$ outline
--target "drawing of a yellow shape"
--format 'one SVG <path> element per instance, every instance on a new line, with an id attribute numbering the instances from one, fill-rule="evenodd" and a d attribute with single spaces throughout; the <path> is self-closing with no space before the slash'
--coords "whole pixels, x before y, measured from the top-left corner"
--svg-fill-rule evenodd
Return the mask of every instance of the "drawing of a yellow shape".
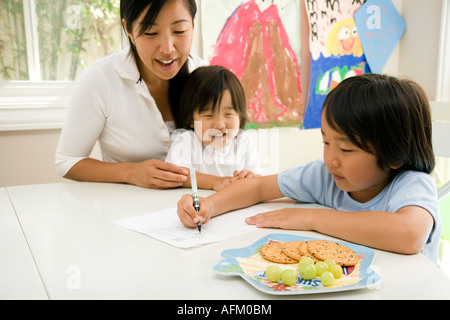
<path id="1" fill-rule="evenodd" d="M 330 32 L 328 36 L 327 47 L 328 55 L 348 55 L 352 54 L 356 57 L 362 56 L 363 52 L 362 46 L 359 37 L 357 33 L 357 29 L 353 18 L 342 20 L 336 24 Z"/>

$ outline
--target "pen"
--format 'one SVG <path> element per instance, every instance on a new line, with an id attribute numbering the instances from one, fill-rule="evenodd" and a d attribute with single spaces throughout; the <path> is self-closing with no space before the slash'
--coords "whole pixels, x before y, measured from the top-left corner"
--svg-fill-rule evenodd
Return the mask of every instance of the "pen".
<path id="1" fill-rule="evenodd" d="M 199 202 L 197 185 L 196 178 L 195 170 L 192 166 L 190 169 L 191 183 L 191 185 L 193 197 L 193 205 L 196 211 L 198 212 L 200 208 Z M 197 227 L 199 232 L 201 232 L 202 224 L 200 220 L 197 223 Z"/>

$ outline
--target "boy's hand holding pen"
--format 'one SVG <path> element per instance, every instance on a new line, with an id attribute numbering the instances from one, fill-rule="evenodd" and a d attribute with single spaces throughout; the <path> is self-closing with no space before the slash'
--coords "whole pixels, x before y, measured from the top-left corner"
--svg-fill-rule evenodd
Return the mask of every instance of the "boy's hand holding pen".
<path id="1" fill-rule="evenodd" d="M 191 167 L 190 170 L 191 184 L 193 200 L 193 204 L 194 208 L 196 211 L 198 213 L 200 209 L 200 204 L 198 196 L 198 191 L 196 179 L 195 169 Z M 199 232 L 201 233 L 202 223 L 198 217 L 199 220 L 198 220 L 196 224 Z"/>
<path id="2" fill-rule="evenodd" d="M 197 186 L 195 176 L 195 170 L 192 168 L 190 172 L 191 178 L 192 195 L 186 194 L 178 201 L 177 206 L 177 213 L 181 222 L 187 227 L 192 228 L 196 227 L 200 232 L 203 224 L 210 220 L 210 202 L 205 198 L 199 198 L 198 193 Z"/>

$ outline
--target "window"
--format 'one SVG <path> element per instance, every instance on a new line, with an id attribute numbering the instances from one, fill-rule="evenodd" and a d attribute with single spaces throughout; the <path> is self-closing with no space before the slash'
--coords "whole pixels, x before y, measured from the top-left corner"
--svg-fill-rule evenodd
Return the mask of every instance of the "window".
<path id="1" fill-rule="evenodd" d="M 119 8 L 120 0 L 93 0 L 89 1 L 69 0 L 2 0 L 0 15 L 0 58 L 0 80 L 63 81 L 73 81 L 80 75 L 85 67 L 100 58 L 120 49 L 122 44 Z"/>
<path id="2" fill-rule="evenodd" d="M 0 7 L 0 131 L 61 128 L 68 102 L 74 82 L 88 65 L 109 54 L 119 51 L 122 47 L 122 35 L 120 17 L 120 0 L 1 0 Z"/>
<path id="3" fill-rule="evenodd" d="M 437 74 L 437 81 L 436 100 L 441 101 L 450 101 L 450 0 L 444 0 L 442 4 L 441 31 L 440 39 L 439 58 Z"/>

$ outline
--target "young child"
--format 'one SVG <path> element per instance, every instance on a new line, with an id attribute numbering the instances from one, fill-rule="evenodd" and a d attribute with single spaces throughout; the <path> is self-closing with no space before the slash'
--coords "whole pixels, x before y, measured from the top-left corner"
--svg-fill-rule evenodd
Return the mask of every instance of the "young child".
<path id="1" fill-rule="evenodd" d="M 429 173 L 433 170 L 435 162 L 431 139 L 431 120 L 429 103 L 424 91 L 414 82 L 376 74 L 365 74 L 342 81 L 327 97 L 323 105 L 321 130 L 324 144 L 323 159 L 273 175 L 239 181 L 210 197 L 200 199 L 200 210 L 197 214 L 192 205 L 192 196 L 186 195 L 178 202 L 178 215 L 184 226 L 193 227 L 198 220 L 206 222 L 213 217 L 229 211 L 284 196 L 302 202 L 317 203 L 329 208 L 323 209 L 287 208 L 256 215 L 247 219 L 247 223 L 262 227 L 315 231 L 360 244 L 384 250 L 407 254 L 413 254 L 421 251 L 433 261 L 437 262 L 438 249 L 441 227 L 436 187 Z"/>
<path id="2" fill-rule="evenodd" d="M 257 151 L 253 141 L 249 139 L 243 130 L 246 122 L 246 103 L 244 91 L 240 82 L 232 72 L 220 66 L 207 66 L 198 68 L 190 74 L 180 100 L 180 115 L 177 121 L 178 130 L 173 133 L 171 147 L 166 157 L 166 161 L 182 167 L 194 167 L 197 173 L 208 175 L 209 179 L 204 179 L 205 175 L 198 177 L 198 187 L 218 190 L 238 179 L 254 177 L 262 174 Z"/>

